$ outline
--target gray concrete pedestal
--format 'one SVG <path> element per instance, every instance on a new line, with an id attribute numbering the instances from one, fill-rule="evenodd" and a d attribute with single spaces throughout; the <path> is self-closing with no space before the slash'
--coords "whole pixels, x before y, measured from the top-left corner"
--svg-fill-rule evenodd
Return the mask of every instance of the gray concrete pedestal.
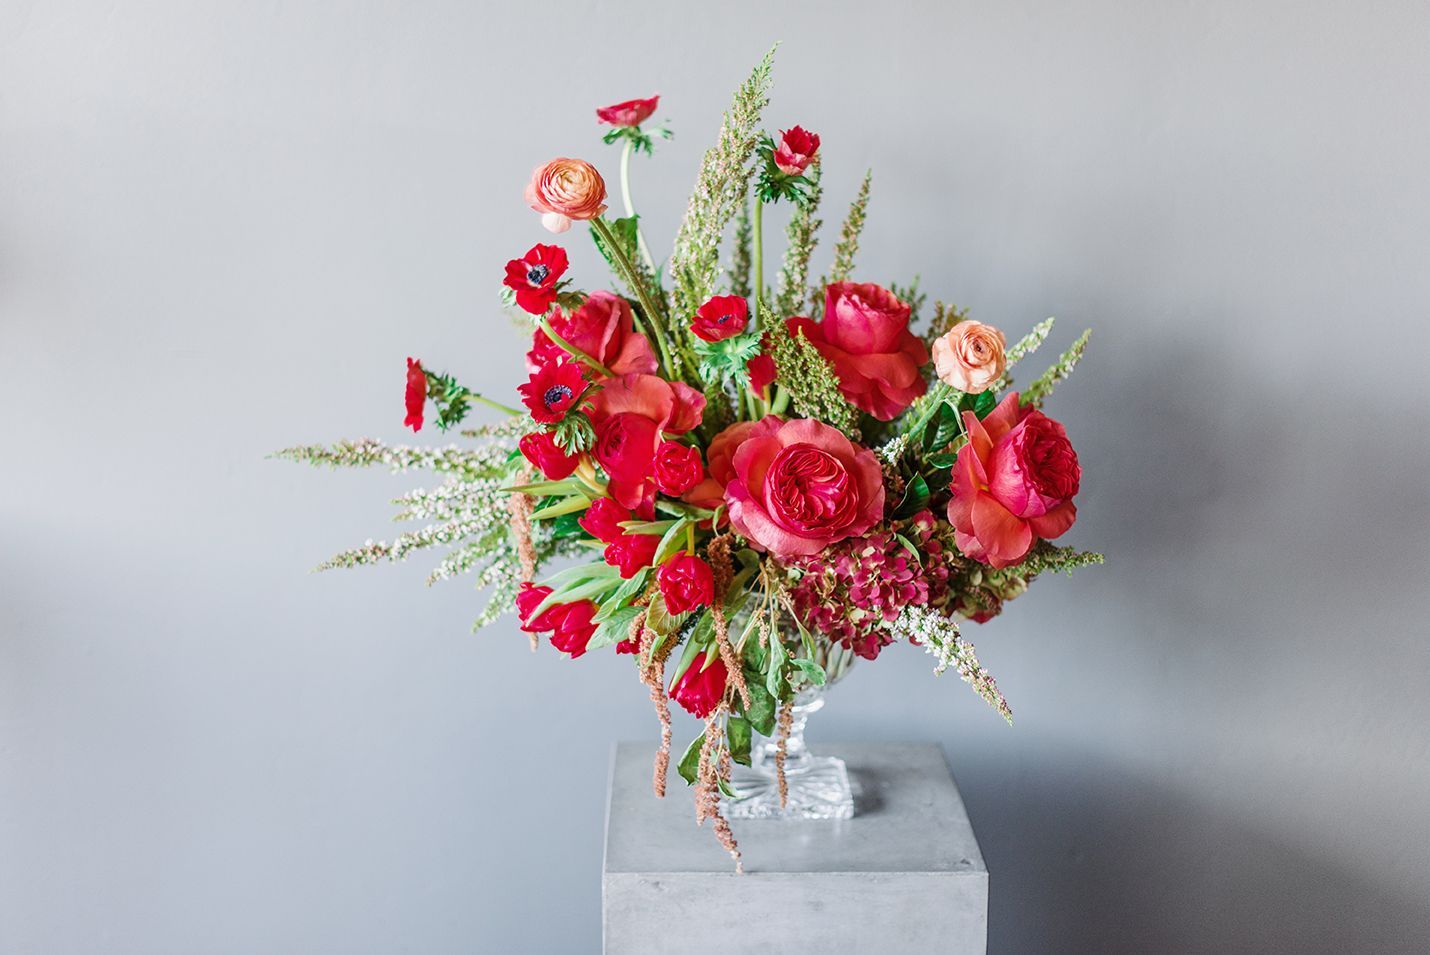
<path id="1" fill-rule="evenodd" d="M 986 948 L 988 874 L 960 797 L 940 748 L 931 744 L 835 744 L 815 750 L 845 758 L 855 791 L 856 817 L 840 821 L 739 820 L 731 824 L 744 856 L 746 875 L 735 875 L 731 861 L 707 826 L 696 828 L 691 793 L 672 770 L 668 796 L 657 800 L 651 790 L 652 743 L 618 743 L 614 749 L 608 805 L 603 883 L 603 939 L 607 955 L 775 953 L 983 953 Z"/>

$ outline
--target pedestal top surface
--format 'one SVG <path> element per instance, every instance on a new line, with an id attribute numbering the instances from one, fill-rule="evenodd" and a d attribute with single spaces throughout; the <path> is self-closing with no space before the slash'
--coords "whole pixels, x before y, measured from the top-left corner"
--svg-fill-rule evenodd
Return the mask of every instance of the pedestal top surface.
<path id="1" fill-rule="evenodd" d="M 974 833 L 940 747 L 933 744 L 833 744 L 810 747 L 818 755 L 837 755 L 846 761 L 855 800 L 855 817 L 849 820 L 733 820 L 731 826 L 740 845 L 747 873 L 865 873 L 936 872 L 980 874 L 987 873 Z M 696 827 L 692 791 L 671 767 L 666 798 L 655 797 L 651 780 L 654 743 L 619 742 L 614 749 L 607 811 L 605 873 L 732 873 L 732 864 L 707 824 Z"/>

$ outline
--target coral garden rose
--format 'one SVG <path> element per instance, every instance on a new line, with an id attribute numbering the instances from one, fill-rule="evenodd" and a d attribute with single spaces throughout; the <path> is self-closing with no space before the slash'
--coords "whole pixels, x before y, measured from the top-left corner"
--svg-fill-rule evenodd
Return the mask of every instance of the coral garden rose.
<path id="1" fill-rule="evenodd" d="M 885 497 L 881 467 L 873 452 L 854 444 L 836 429 L 809 418 L 783 422 L 768 416 L 747 434 L 734 453 L 730 463 L 734 473 L 724 490 L 731 522 L 737 531 L 779 558 L 814 554 L 837 541 L 864 533 L 882 518 Z"/>
<path id="2" fill-rule="evenodd" d="M 932 356 L 938 376 L 943 382 L 967 394 L 981 394 L 1002 376 L 1006 369 L 1005 336 L 997 328 L 972 320 L 957 322 L 946 334 L 937 339 L 932 346 Z"/>
<path id="3" fill-rule="evenodd" d="M 573 361 L 563 361 L 548 364 L 537 369 L 528 382 L 518 387 L 518 391 L 536 423 L 551 424 L 562 420 L 566 414 L 580 399 L 587 387 L 580 368 Z"/>
<path id="4" fill-rule="evenodd" d="M 426 375 L 420 361 L 408 356 L 405 390 L 405 412 L 404 426 L 409 427 L 415 432 L 420 431 L 423 424 L 423 415 L 427 393 L 427 384 Z"/>
<path id="5" fill-rule="evenodd" d="M 658 448 L 653 461 L 653 476 L 655 484 L 661 492 L 677 498 L 690 490 L 700 482 L 704 475 L 700 454 L 697 448 L 666 440 Z"/>
<path id="6" fill-rule="evenodd" d="M 545 314 L 557 297 L 557 284 L 568 268 L 568 259 L 565 250 L 558 246 L 536 244 L 523 257 L 508 261 L 503 284 L 514 292 L 518 306 L 529 313 L 537 315 Z"/>
<path id="7" fill-rule="evenodd" d="M 734 475 L 733 460 L 734 453 L 745 439 L 760 428 L 762 422 L 741 421 L 728 426 L 714 437 L 707 448 L 707 465 L 705 478 L 683 495 L 683 500 L 696 506 L 712 509 L 721 505 L 724 501 L 726 485 Z M 766 421 L 780 421 L 778 417 L 766 417 Z"/>
<path id="8" fill-rule="evenodd" d="M 519 450 L 526 459 L 537 468 L 547 480 L 562 480 L 570 476 L 579 464 L 579 455 L 568 454 L 559 447 L 553 434 L 548 432 L 533 432 L 522 437 L 518 443 Z"/>
<path id="9" fill-rule="evenodd" d="M 658 107 L 659 93 L 648 98 L 631 100 L 595 109 L 599 122 L 617 127 L 629 127 L 638 126 L 650 117 Z"/>
<path id="10" fill-rule="evenodd" d="M 714 343 L 742 334 L 748 323 L 748 305 L 744 297 L 733 295 L 713 296 L 698 309 L 691 325 L 691 331 L 695 336 L 708 343 Z"/>
<path id="11" fill-rule="evenodd" d="M 965 555 L 999 569 L 1021 562 L 1038 538 L 1053 539 L 1065 533 L 1074 523 L 1077 509 L 1071 500 L 1079 490 L 1081 472 L 1077 457 L 1061 424 L 1030 408 L 1020 408 L 1017 393 L 1011 393 L 980 422 L 971 411 L 963 415 L 969 442 L 959 450 L 953 469 L 948 518 L 955 530 L 955 543 Z"/>
<path id="12" fill-rule="evenodd" d="M 700 719 L 708 717 L 717 707 L 724 695 L 728 676 L 728 672 L 723 661 L 717 656 L 711 658 L 697 657 L 670 689 L 670 697 L 689 713 Z"/>
<path id="13" fill-rule="evenodd" d="M 816 134 L 808 132 L 798 125 L 782 132 L 780 140 L 773 154 L 774 161 L 779 170 L 788 175 L 795 176 L 803 174 L 817 153 L 820 143 L 820 137 Z"/>
<path id="14" fill-rule="evenodd" d="M 802 317 L 789 320 L 791 332 L 802 332 L 833 365 L 843 393 L 852 404 L 881 420 L 890 421 L 926 391 L 926 383 L 918 369 L 930 359 L 924 342 L 908 330 L 911 309 L 891 292 L 877 285 L 843 282 L 827 286 L 825 312 L 819 324 Z"/>
<path id="15" fill-rule="evenodd" d="M 679 554 L 664 562 L 657 572 L 657 584 L 665 603 L 666 609 L 670 614 L 678 614 L 711 604 L 713 597 L 713 571 L 707 562 L 693 555 Z"/>
<path id="16" fill-rule="evenodd" d="M 594 166 L 584 160 L 561 157 L 535 169 L 526 190 L 526 199 L 533 210 L 542 213 L 542 223 L 551 232 L 560 233 L 569 230 L 572 220 L 589 220 L 601 216 L 606 210 L 606 187 L 603 179 Z"/>
<path id="17" fill-rule="evenodd" d="M 597 291 L 590 294 L 584 303 L 568 316 L 558 309 L 549 319 L 553 331 L 564 340 L 618 375 L 633 373 L 652 374 L 657 370 L 657 359 L 649 339 L 635 331 L 633 310 L 627 300 L 608 291 Z M 552 342 L 543 330 L 538 329 L 534 334 L 532 348 L 527 355 L 528 370 L 534 371 L 540 366 L 568 355 L 561 347 Z"/>

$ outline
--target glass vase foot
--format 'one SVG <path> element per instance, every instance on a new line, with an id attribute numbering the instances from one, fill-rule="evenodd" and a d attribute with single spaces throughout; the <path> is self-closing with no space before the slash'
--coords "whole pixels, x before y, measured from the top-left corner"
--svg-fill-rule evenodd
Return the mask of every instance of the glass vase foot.
<path id="1" fill-rule="evenodd" d="M 786 766 L 787 799 L 782 807 L 774 759 L 770 758 L 753 767 L 735 766 L 730 783 L 737 796 L 726 801 L 726 815 L 732 819 L 779 818 L 790 819 L 850 819 L 854 813 L 854 802 L 844 760 L 834 757 L 805 755 L 797 766 Z"/>

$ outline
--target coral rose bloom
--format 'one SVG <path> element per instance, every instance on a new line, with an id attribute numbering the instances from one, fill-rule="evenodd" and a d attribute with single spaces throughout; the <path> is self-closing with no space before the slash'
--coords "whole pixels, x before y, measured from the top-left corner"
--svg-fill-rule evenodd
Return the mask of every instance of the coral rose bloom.
<path id="1" fill-rule="evenodd" d="M 1002 376 L 1006 369 L 1005 338 L 1001 331 L 989 325 L 970 320 L 956 323 L 950 331 L 933 342 L 932 355 L 938 376 L 945 383 L 968 394 L 981 394 Z"/>
<path id="2" fill-rule="evenodd" d="M 815 554 L 837 541 L 864 533 L 882 518 L 885 495 L 881 467 L 872 451 L 853 444 L 838 430 L 809 418 L 783 422 L 768 416 L 751 429 L 735 451 L 730 463 L 734 474 L 724 490 L 731 522 L 738 532 L 777 557 Z"/>
<path id="3" fill-rule="evenodd" d="M 554 159 L 535 169 L 524 195 L 533 210 L 543 213 L 542 223 L 550 232 L 559 233 L 569 229 L 572 220 L 589 220 L 601 216 L 605 211 L 606 186 L 599 172 L 589 163 L 583 160 L 562 157 Z"/>
<path id="4" fill-rule="evenodd" d="M 819 324 L 803 317 L 790 320 L 791 331 L 800 330 L 833 365 L 843 393 L 853 405 L 886 422 L 894 418 L 925 392 L 927 385 L 918 369 L 930 359 L 923 341 L 908 331 L 911 307 L 877 284 L 835 283 L 827 286 L 825 313 Z"/>
<path id="5" fill-rule="evenodd" d="M 999 569 L 1023 561 L 1037 538 L 1052 539 L 1064 534 L 1074 523 L 1077 509 L 1071 500 L 1079 490 L 1081 469 L 1062 425 L 1034 409 L 1020 409 L 1017 392 L 1010 394 L 980 422 L 971 411 L 962 415 L 970 441 L 957 452 L 947 517 L 955 530 L 955 543 L 965 555 Z"/>

